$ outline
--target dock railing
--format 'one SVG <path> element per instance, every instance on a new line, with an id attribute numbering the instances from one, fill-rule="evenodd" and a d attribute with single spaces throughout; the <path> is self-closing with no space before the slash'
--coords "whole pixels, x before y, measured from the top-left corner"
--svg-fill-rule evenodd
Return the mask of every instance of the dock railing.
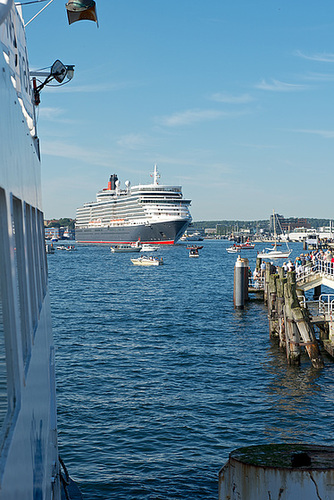
<path id="1" fill-rule="evenodd" d="M 334 264 L 330 262 L 319 260 L 317 260 L 312 263 L 310 262 L 303 266 L 296 266 L 296 282 L 301 281 L 310 276 L 316 274 L 332 278 L 334 281 Z"/>
<path id="2" fill-rule="evenodd" d="M 249 288 L 261 291 L 262 290 L 264 290 L 264 284 L 265 280 L 264 277 L 256 277 L 258 278 L 249 277 L 249 281 L 248 282 Z"/>
<path id="3" fill-rule="evenodd" d="M 304 295 L 300 301 L 300 306 L 308 310 L 312 316 L 323 316 L 330 317 L 334 315 L 334 294 L 321 294 L 318 300 L 307 300 Z"/>
<path id="4" fill-rule="evenodd" d="M 319 312 L 320 314 L 324 314 L 330 316 L 332 316 L 334 311 L 334 294 L 321 294 L 319 298 Z"/>

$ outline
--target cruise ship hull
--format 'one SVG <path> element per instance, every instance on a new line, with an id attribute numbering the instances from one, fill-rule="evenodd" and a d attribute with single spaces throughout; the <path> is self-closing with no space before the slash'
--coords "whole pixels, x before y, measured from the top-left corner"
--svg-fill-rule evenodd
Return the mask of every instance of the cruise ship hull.
<path id="1" fill-rule="evenodd" d="M 169 244 L 173 244 L 178 241 L 188 226 L 190 222 L 189 220 L 176 220 L 168 222 L 163 222 L 147 224 L 143 224 L 113 227 L 100 227 L 76 228 L 76 241 L 79 243 L 102 244 L 125 243 L 135 242 L 139 240 L 144 243 Z"/>

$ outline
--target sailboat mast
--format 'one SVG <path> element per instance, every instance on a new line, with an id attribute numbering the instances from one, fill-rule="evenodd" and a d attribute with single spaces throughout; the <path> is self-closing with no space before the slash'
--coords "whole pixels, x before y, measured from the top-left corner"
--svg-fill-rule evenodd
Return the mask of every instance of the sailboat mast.
<path id="1" fill-rule="evenodd" d="M 273 209 L 273 217 L 274 233 L 274 249 L 278 248 L 277 247 L 277 243 L 276 239 L 277 241 L 276 234 L 276 226 L 275 213 Z"/>

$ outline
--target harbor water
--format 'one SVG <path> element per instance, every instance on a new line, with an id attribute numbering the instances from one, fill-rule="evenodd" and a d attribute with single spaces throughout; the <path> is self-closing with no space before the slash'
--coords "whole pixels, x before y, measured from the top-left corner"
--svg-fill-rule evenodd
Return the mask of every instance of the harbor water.
<path id="1" fill-rule="evenodd" d="M 242 312 L 233 309 L 233 274 L 236 255 L 226 253 L 227 241 L 204 241 L 199 259 L 189 259 L 185 244 L 163 248 L 156 254 L 163 257 L 165 265 L 156 267 L 132 266 L 129 254 L 112 254 L 107 246 L 78 246 L 78 252 L 57 251 L 48 257 L 49 276 L 56 355 L 59 445 L 61 455 L 72 477 L 77 480 L 86 500 L 177 500 L 218 500 L 218 472 L 234 448 L 253 444 L 301 442 L 334 445 L 334 363 L 325 355 L 325 369 L 313 370 L 307 356 L 303 356 L 301 367 L 288 367 L 285 355 L 269 337 L 267 311 L 261 300 L 251 301 Z M 262 250 L 263 246 L 243 252 L 254 268 L 257 250 Z M 301 251 L 301 245 L 296 244 L 291 259 Z"/>

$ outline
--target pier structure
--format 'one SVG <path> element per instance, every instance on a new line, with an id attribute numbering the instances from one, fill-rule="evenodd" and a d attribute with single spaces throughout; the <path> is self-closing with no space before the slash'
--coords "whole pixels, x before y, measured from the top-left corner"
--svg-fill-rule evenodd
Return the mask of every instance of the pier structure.
<path id="1" fill-rule="evenodd" d="M 319 260 L 309 262 L 304 266 L 299 266 L 296 271 L 292 271 L 285 273 L 281 267 L 277 267 L 269 262 L 265 262 L 265 271 L 261 270 L 261 261 L 257 259 L 256 269 L 258 270 L 257 277 L 249 280 L 248 289 L 250 296 L 254 293 L 262 294 L 264 302 L 268 307 L 269 334 L 271 338 L 277 338 L 281 349 L 285 349 L 289 365 L 299 365 L 302 349 L 306 350 L 314 367 L 321 368 L 324 364 L 319 347 L 319 342 L 329 354 L 334 357 L 334 294 L 321 294 L 321 287 L 325 286 L 334 289 L 334 265 L 330 262 Z M 313 289 L 313 300 L 306 300 L 304 292 Z M 319 341 L 316 337 L 316 328 L 319 332 Z"/>
<path id="2" fill-rule="evenodd" d="M 320 261 L 297 267 L 297 271 L 284 272 L 283 267 L 276 267 L 267 261 L 261 268 L 261 262 L 256 263 L 257 270 L 249 288 L 250 293 L 262 293 L 264 301 L 268 308 L 269 330 L 271 338 L 278 338 L 280 347 L 286 350 L 288 362 L 295 365 L 300 364 L 301 349 L 305 347 L 314 368 L 322 368 L 324 365 L 314 328 L 318 327 L 320 332 L 319 339 L 327 351 L 334 357 L 334 294 L 321 294 L 321 285 L 334 289 L 334 270 L 330 262 Z M 255 500 L 262 498 L 286 500 L 301 498 L 305 500 L 333 498 L 334 462 L 334 447 L 297 443 L 289 444 L 283 443 L 253 446 L 237 449 L 230 453 L 228 460 L 219 473 L 219 500 L 236 500 L 240 499 Z M 306 300 L 305 292 L 314 289 L 313 300 Z"/>

